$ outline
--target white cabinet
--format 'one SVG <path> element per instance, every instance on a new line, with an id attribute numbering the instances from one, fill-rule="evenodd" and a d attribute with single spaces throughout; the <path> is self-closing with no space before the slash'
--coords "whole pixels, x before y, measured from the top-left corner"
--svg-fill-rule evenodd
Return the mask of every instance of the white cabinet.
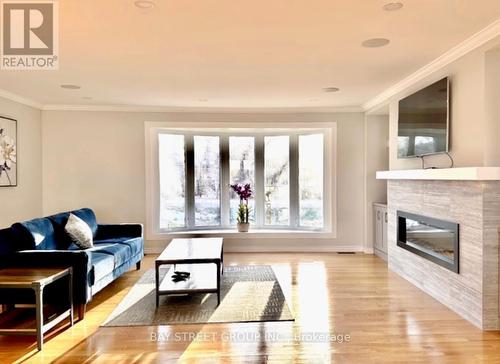
<path id="1" fill-rule="evenodd" d="M 374 226 L 374 253 L 378 256 L 387 261 L 387 225 L 388 219 L 387 210 L 387 206 L 376 202 L 373 206 Z"/>

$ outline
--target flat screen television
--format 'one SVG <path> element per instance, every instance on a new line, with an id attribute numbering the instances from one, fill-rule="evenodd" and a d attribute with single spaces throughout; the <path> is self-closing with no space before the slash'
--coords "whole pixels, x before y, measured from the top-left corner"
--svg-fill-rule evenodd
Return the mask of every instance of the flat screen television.
<path id="1" fill-rule="evenodd" d="M 444 78 L 429 86 L 399 101 L 398 136 L 398 158 L 408 158 L 448 152 L 449 144 L 449 98 L 450 90 L 448 78 Z"/>

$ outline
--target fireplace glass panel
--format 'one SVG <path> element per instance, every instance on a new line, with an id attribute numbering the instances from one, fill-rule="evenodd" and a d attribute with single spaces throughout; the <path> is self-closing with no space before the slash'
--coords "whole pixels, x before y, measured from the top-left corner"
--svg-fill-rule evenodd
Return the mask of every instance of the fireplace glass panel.
<path id="1" fill-rule="evenodd" d="M 459 226 L 457 223 L 438 219 L 427 216 L 418 215 L 402 211 L 397 211 L 398 231 L 397 246 L 407 250 L 422 257 L 457 273 L 459 273 Z"/>
<path id="2" fill-rule="evenodd" d="M 425 224 L 421 222 L 406 218 L 406 244 L 427 253 L 448 261 L 453 262 L 455 258 L 454 245 L 455 234 L 452 230 L 440 228 Z"/>

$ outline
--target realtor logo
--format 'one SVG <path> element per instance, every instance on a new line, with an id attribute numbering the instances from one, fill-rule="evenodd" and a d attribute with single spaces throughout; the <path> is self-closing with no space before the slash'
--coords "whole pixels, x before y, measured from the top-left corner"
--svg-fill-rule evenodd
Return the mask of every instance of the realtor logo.
<path id="1" fill-rule="evenodd" d="M 2 33 L 1 38 L 1 62 L 0 69 L 5 70 L 53 70 L 58 69 L 58 2 L 54 0 L 27 1 L 11 0 L 3 0 L 1 4 Z"/>

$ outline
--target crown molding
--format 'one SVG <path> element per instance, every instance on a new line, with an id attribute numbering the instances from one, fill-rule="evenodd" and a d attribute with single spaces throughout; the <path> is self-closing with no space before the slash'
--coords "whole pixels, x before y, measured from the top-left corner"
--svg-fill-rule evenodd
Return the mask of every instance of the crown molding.
<path id="1" fill-rule="evenodd" d="M 417 82 L 431 75 L 475 49 L 483 45 L 489 41 L 500 35 L 500 18 L 465 40 L 459 44 L 402 80 L 398 82 L 381 93 L 363 104 L 362 107 L 364 111 L 368 111 L 387 101 Z"/>
<path id="2" fill-rule="evenodd" d="M 56 104 L 43 105 L 42 110 L 47 111 L 78 111 L 101 112 L 172 112 L 195 113 L 351 113 L 364 112 L 361 106 L 329 107 L 292 107 L 270 108 L 234 108 L 212 107 L 178 107 L 156 106 L 126 105 L 92 105 L 78 104 L 74 105 Z"/>
<path id="3" fill-rule="evenodd" d="M 37 109 L 41 110 L 43 106 L 42 104 L 36 101 L 19 95 L 2 89 L 0 89 L 0 97 L 5 99 L 19 103 Z"/>

